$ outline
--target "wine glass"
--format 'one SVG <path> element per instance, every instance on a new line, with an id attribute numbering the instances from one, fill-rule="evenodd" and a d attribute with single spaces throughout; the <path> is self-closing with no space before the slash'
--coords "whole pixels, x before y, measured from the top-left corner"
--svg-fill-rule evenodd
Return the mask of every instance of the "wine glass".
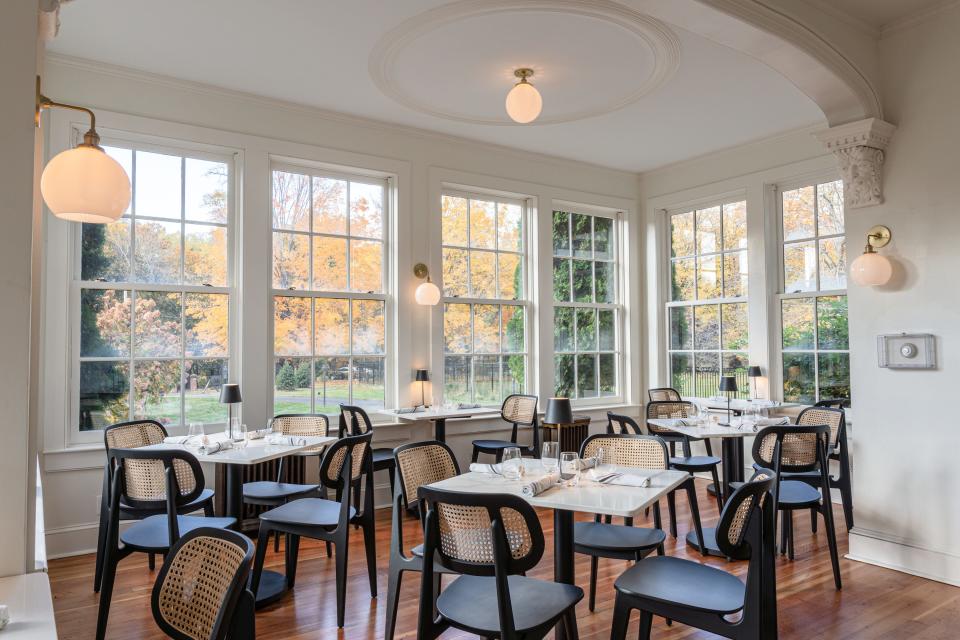
<path id="1" fill-rule="evenodd" d="M 248 428 L 246 424 L 241 424 L 234 429 L 234 446 L 237 448 L 244 448 L 247 446 L 249 433 Z"/>
<path id="2" fill-rule="evenodd" d="M 190 422 L 188 425 L 187 438 L 186 443 L 199 447 L 202 443 L 204 432 L 203 423 L 199 422 Z"/>
<path id="3" fill-rule="evenodd" d="M 564 452 L 560 454 L 560 466 L 561 480 L 569 487 L 574 487 L 578 485 L 580 473 L 580 463 L 578 454 L 575 452 Z"/>
<path id="4" fill-rule="evenodd" d="M 559 467 L 559 443 L 555 441 L 548 441 L 543 444 L 541 460 L 544 470 L 547 474 L 557 474 Z"/>
<path id="5" fill-rule="evenodd" d="M 502 475 L 509 480 L 516 480 L 520 478 L 521 472 L 521 467 L 522 463 L 520 450 L 516 447 L 509 447 L 504 449 L 501 466 L 502 470 Z"/>

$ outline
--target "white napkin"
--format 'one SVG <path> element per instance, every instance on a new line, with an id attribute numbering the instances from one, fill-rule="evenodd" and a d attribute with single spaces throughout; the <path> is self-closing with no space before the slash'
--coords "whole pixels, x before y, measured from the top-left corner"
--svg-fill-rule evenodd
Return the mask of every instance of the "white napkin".
<path id="1" fill-rule="evenodd" d="M 199 447 L 199 453 L 203 455 L 208 455 L 233 448 L 233 443 L 229 440 L 216 440 L 204 444 Z"/>
<path id="2" fill-rule="evenodd" d="M 267 428 L 247 432 L 247 439 L 250 440 L 262 439 L 269 435 L 273 433 L 273 429 L 270 427 L 265 427 Z"/>
<path id="3" fill-rule="evenodd" d="M 560 478 L 559 474 L 548 474 L 539 479 L 528 483 L 522 487 L 521 492 L 524 496 L 530 497 L 534 497 L 542 493 L 555 486 L 560 482 Z"/>
<path id="4" fill-rule="evenodd" d="M 469 467 L 469 472 L 483 473 L 501 475 L 502 471 L 502 464 L 471 463 Z"/>
<path id="5" fill-rule="evenodd" d="M 464 409 L 473 409 L 480 408 L 480 404 L 464 403 L 460 403 L 457 405 L 457 409 L 463 410 Z"/>
<path id="6" fill-rule="evenodd" d="M 163 439 L 163 442 L 167 444 L 177 444 L 181 445 L 186 444 L 190 441 L 193 436 L 181 435 L 183 436 L 168 436 Z"/>
<path id="7" fill-rule="evenodd" d="M 774 426 L 789 425 L 790 421 L 788 417 L 778 417 L 776 418 L 761 418 L 756 421 L 756 426 L 761 427 Z"/>
<path id="8" fill-rule="evenodd" d="M 294 446 L 304 446 L 308 443 L 305 437 L 288 436 L 277 433 L 272 433 L 265 437 L 266 442 L 271 445 Z"/>
<path id="9" fill-rule="evenodd" d="M 627 473 L 618 476 L 605 483 L 611 485 L 625 486 L 642 488 L 649 487 L 651 482 L 651 477 Z"/>
<path id="10" fill-rule="evenodd" d="M 579 460 L 581 470 L 585 470 L 590 469 L 594 467 L 596 463 L 596 459 L 591 457 L 592 458 L 584 458 Z"/>

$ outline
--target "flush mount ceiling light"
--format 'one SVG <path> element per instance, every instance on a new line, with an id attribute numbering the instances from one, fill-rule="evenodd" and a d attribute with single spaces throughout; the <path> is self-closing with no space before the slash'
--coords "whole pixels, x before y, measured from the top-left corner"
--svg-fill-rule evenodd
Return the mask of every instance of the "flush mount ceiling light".
<path id="1" fill-rule="evenodd" d="M 890 229 L 885 226 L 879 225 L 870 229 L 867 236 L 867 242 L 863 254 L 857 257 L 850 265 L 850 276 L 854 283 L 861 286 L 881 286 L 887 284 L 892 276 L 892 266 L 888 258 L 876 252 L 875 248 L 880 248 L 889 244 L 892 235 Z"/>
<path id="2" fill-rule="evenodd" d="M 119 219 L 128 207 L 131 196 L 130 179 L 123 167 L 99 146 L 100 138 L 95 128 L 95 114 L 88 108 L 55 102 L 40 93 L 40 80 L 38 76 L 36 95 L 36 122 L 39 127 L 40 114 L 43 109 L 62 108 L 86 113 L 90 119 L 90 127 L 83 137 L 83 141 L 74 148 L 60 153 L 48 162 L 41 176 L 41 194 L 50 211 L 57 217 L 65 220 L 89 223 L 108 223 Z"/>
<path id="3" fill-rule="evenodd" d="M 428 268 L 424 263 L 417 263 L 414 267 L 414 274 L 417 278 L 427 280 L 418 286 L 415 292 L 415 300 L 419 305 L 428 306 L 433 306 L 439 303 L 441 297 L 439 288 L 430 280 Z"/>
<path id="4" fill-rule="evenodd" d="M 534 75 L 534 70 L 529 68 L 519 68 L 514 71 L 514 75 L 521 80 L 511 89 L 506 98 L 505 103 L 506 110 L 511 119 L 518 123 L 525 124 L 534 121 L 540 114 L 542 107 L 542 99 L 539 91 L 527 80 Z"/>

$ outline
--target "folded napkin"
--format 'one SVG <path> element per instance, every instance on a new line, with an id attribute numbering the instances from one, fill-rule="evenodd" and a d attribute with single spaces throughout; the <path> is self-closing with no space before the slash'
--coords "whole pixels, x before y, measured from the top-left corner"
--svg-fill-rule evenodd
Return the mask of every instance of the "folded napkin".
<path id="1" fill-rule="evenodd" d="M 303 437 L 289 436 L 277 433 L 271 433 L 265 437 L 266 442 L 271 445 L 294 446 L 305 446 L 307 442 L 306 438 Z"/>
<path id="2" fill-rule="evenodd" d="M 457 406 L 458 409 L 473 409 L 480 408 L 480 404 L 460 403 Z"/>
<path id="3" fill-rule="evenodd" d="M 776 417 L 774 418 L 761 418 L 756 421 L 756 425 L 759 427 L 775 426 L 790 425 L 790 420 L 786 417 Z"/>
<path id="4" fill-rule="evenodd" d="M 548 474 L 539 479 L 527 483 L 521 488 L 521 493 L 527 497 L 534 497 L 542 493 L 555 486 L 560 482 L 560 478 L 559 474 Z"/>
<path id="5" fill-rule="evenodd" d="M 494 474 L 501 475 L 502 471 L 502 464 L 471 463 L 469 467 L 470 472 Z"/>
<path id="6" fill-rule="evenodd" d="M 246 435 L 248 440 L 253 440 L 262 439 L 270 435 L 273 431 L 272 427 L 268 427 L 263 429 L 258 430 L 248 431 Z"/>
<path id="7" fill-rule="evenodd" d="M 651 482 L 651 477 L 627 473 L 624 473 L 606 482 L 605 484 L 623 486 L 636 487 L 640 488 L 649 487 Z"/>
<path id="8" fill-rule="evenodd" d="M 200 446 L 198 452 L 202 455 L 208 455 L 233 448 L 233 442 L 229 440 L 217 440 L 205 443 Z"/>
<path id="9" fill-rule="evenodd" d="M 182 436 L 170 436 L 164 437 L 163 442 L 167 444 L 176 444 L 183 445 L 188 443 L 194 436 L 180 435 Z"/>
<path id="10" fill-rule="evenodd" d="M 579 460 L 581 470 L 585 470 L 590 469 L 594 467 L 596 463 L 596 458 L 584 458 Z"/>

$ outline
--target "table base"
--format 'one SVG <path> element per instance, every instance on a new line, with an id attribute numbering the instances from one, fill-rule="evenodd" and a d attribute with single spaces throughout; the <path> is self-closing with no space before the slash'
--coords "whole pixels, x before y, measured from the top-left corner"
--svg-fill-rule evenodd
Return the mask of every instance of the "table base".
<path id="1" fill-rule="evenodd" d="M 716 540 L 716 529 L 712 527 L 703 529 L 704 546 L 706 555 L 720 557 L 727 557 L 720 550 Z M 690 531 L 686 536 L 687 545 L 699 552 L 701 551 L 701 547 L 697 539 L 696 531 Z"/>
<path id="2" fill-rule="evenodd" d="M 286 581 L 286 576 L 277 572 L 263 569 L 256 597 L 256 608 L 259 609 L 265 607 L 278 601 L 287 592 Z"/>

